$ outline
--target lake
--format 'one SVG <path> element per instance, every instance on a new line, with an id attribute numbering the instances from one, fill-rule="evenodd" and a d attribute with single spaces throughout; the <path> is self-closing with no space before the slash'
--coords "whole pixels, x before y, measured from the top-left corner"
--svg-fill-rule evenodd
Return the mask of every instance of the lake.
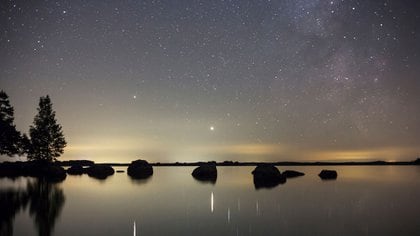
<path id="1" fill-rule="evenodd" d="M 13 181 L 6 178 L 0 179 L 0 196 L 1 204 L 0 235 L 114 235 L 133 235 L 134 221 L 137 235 L 332 235 L 417 235 L 420 231 L 420 166 L 331 166 L 327 167 L 315 166 L 279 167 L 280 171 L 291 169 L 305 172 L 305 176 L 287 180 L 287 182 L 270 189 L 255 189 L 251 172 L 255 167 L 218 167 L 218 178 L 215 184 L 199 182 L 192 178 L 191 173 L 194 167 L 154 167 L 154 175 L 147 180 L 135 181 L 129 178 L 126 173 L 117 173 L 103 181 L 86 176 L 67 176 L 66 180 L 58 184 L 41 183 L 31 178 L 20 178 Z M 322 181 L 317 175 L 323 169 L 334 169 L 338 171 L 338 180 Z M 116 167 L 115 170 L 126 170 L 126 167 Z"/>

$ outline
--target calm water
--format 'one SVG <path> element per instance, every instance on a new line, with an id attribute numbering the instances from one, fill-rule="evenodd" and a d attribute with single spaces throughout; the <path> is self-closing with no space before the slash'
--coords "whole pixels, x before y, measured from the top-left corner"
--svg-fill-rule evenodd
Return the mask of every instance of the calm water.
<path id="1" fill-rule="evenodd" d="M 43 235 L 89 235 L 133 235 L 133 225 L 135 220 L 137 235 L 384 235 L 418 235 L 420 231 L 420 167 L 410 166 L 360 166 L 358 167 L 327 167 L 338 171 L 339 177 L 334 181 L 321 181 L 317 175 L 323 167 L 280 167 L 279 170 L 292 169 L 305 172 L 305 176 L 288 180 L 286 184 L 270 189 L 255 190 L 251 173 L 253 167 L 218 167 L 218 178 L 216 184 L 204 184 L 193 179 L 191 175 L 193 167 L 154 167 L 154 176 L 146 181 L 133 181 L 124 173 L 117 173 L 103 182 L 86 176 L 68 176 L 66 180 L 60 184 L 50 185 L 37 182 L 32 179 L 21 178 L 15 181 L 0 179 L 0 200 L 14 205 L 8 215 L 1 209 L 0 235 L 13 229 L 13 235 L 37 235 L 39 231 Z"/>

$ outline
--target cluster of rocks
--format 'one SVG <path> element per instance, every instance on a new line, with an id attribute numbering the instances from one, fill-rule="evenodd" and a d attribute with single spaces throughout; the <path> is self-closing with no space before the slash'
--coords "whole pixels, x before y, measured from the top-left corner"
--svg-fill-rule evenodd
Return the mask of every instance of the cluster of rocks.
<path id="1" fill-rule="evenodd" d="M 66 163 L 72 165 L 66 170 L 61 166 L 64 162 L 56 162 L 52 163 L 45 161 L 28 161 L 26 162 L 8 162 L 0 163 L 0 177 L 4 177 L 15 178 L 23 176 L 24 177 L 36 177 L 45 179 L 50 181 L 57 182 L 63 181 L 66 178 L 67 174 L 72 175 L 81 175 L 86 174 L 92 178 L 101 179 L 105 179 L 115 173 L 115 171 L 111 165 L 99 164 L 95 164 L 92 162 L 85 162 L 87 161 L 80 162 L 76 161 Z M 130 177 L 134 179 L 145 179 L 153 175 L 153 168 L 147 161 L 141 160 L 136 160 L 129 165 L 127 172 Z M 118 172 L 124 172 L 123 170 Z"/>
<path id="2" fill-rule="evenodd" d="M 47 181 L 54 182 L 58 182 L 63 181 L 66 177 L 66 172 L 63 167 L 44 161 L 30 161 L 26 162 L 5 162 L 0 164 L 0 177 L 4 177 L 15 178 L 22 176 L 27 177 L 32 177 L 41 178 Z"/>
<path id="3" fill-rule="evenodd" d="M 278 170 L 278 168 L 273 165 L 269 164 L 260 164 L 252 171 L 255 188 L 269 188 L 277 186 L 277 185 L 286 183 L 286 182 L 288 178 L 293 178 L 305 175 L 304 173 L 292 170 L 287 170 L 282 173 Z"/>
<path id="4" fill-rule="evenodd" d="M 252 172 L 254 178 L 254 182 L 255 188 L 271 188 L 276 186 L 280 184 L 284 184 L 288 178 L 293 178 L 305 175 L 304 173 L 292 170 L 287 170 L 282 173 L 273 165 L 268 164 L 261 164 L 256 167 Z M 338 173 L 334 170 L 322 170 L 318 176 L 323 180 L 332 180 L 337 179 Z"/>
<path id="5" fill-rule="evenodd" d="M 101 179 L 105 179 L 115 173 L 115 170 L 110 165 L 100 164 L 94 164 L 88 167 L 85 167 L 79 164 L 75 164 L 70 167 L 66 172 L 70 175 L 79 175 L 86 174 L 92 178 Z M 151 165 L 147 161 L 143 160 L 135 160 L 128 166 L 127 173 L 131 178 L 136 179 L 144 179 L 149 177 L 153 175 L 153 169 Z M 119 170 L 118 173 L 123 173 L 124 171 Z"/>
<path id="6" fill-rule="evenodd" d="M 68 168 L 67 170 L 67 174 L 72 175 L 81 175 L 86 174 L 91 177 L 93 178 L 100 179 L 105 179 L 109 176 L 113 175 L 115 172 L 111 165 L 98 164 L 94 164 L 87 167 L 82 166 L 84 165 L 79 164 L 75 164 Z"/>
<path id="7" fill-rule="evenodd" d="M 43 161 L 30 161 L 28 162 L 8 162 L 0 163 L 0 177 L 6 177 L 15 178 L 21 176 L 26 176 L 42 178 L 52 181 L 58 182 L 66 179 L 66 173 L 70 175 L 81 175 L 86 174 L 91 177 L 98 179 L 105 179 L 115 173 L 114 169 L 109 165 L 84 162 L 83 163 L 75 162 L 66 170 L 57 163 L 50 163 Z M 286 183 L 288 178 L 293 178 L 305 175 L 304 173 L 292 170 L 287 170 L 280 172 L 277 167 L 272 164 L 259 164 L 252 172 L 255 188 L 270 188 Z M 206 182 L 215 183 L 217 179 L 217 173 L 216 162 L 201 162 L 198 167 L 193 170 L 192 175 L 196 180 Z M 128 166 L 127 173 L 132 179 L 146 179 L 153 175 L 153 166 L 144 160 L 135 160 Z M 318 176 L 323 180 L 327 180 L 336 179 L 338 175 L 335 170 L 322 170 Z M 88 166 L 82 165 L 87 164 Z"/>

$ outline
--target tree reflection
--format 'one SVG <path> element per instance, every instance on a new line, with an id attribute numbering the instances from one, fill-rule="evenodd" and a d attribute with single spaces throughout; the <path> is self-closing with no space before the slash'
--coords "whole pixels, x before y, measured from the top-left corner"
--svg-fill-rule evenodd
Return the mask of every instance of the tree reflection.
<path id="1" fill-rule="evenodd" d="M 50 236 L 53 228 L 55 224 L 56 220 L 60 214 L 61 210 L 64 205 L 65 199 L 63 191 L 54 184 L 50 183 L 46 181 L 39 180 L 34 183 L 28 183 L 28 192 L 30 196 L 30 200 L 29 213 L 33 218 L 38 231 L 38 235 L 43 236 Z"/>
<path id="2" fill-rule="evenodd" d="M 64 192 L 56 184 L 45 181 L 46 180 L 37 179 L 37 180 L 28 182 L 26 190 L 14 189 L 0 190 L 0 207 L 1 211 L 0 216 L 0 235 L 13 235 L 13 223 L 15 215 L 21 210 L 22 210 L 29 206 L 29 214 L 33 219 L 39 235 L 42 236 L 47 236 L 51 235 L 52 230 L 54 227 L 56 220 L 60 214 L 65 202 Z"/>
<path id="3" fill-rule="evenodd" d="M 0 235 L 9 236 L 13 235 L 13 221 L 16 215 L 20 210 L 25 208 L 29 199 L 28 194 L 26 191 L 11 189 L 7 189 L 5 190 L 0 190 Z"/>

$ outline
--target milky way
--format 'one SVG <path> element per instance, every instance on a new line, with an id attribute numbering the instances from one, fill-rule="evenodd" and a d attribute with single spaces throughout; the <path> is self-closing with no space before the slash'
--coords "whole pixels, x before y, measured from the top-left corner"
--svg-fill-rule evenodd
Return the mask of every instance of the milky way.
<path id="1" fill-rule="evenodd" d="M 319 1 L 313 0 L 255 1 L 0 1 L 0 87 L 8 94 L 15 109 L 15 122 L 19 130 L 27 132 L 35 114 L 39 97 L 49 93 L 69 144 L 62 159 L 90 159 L 98 161 L 128 161 L 140 157 L 153 161 L 235 160 L 350 160 L 359 159 L 412 160 L 420 154 L 420 1 Z"/>

